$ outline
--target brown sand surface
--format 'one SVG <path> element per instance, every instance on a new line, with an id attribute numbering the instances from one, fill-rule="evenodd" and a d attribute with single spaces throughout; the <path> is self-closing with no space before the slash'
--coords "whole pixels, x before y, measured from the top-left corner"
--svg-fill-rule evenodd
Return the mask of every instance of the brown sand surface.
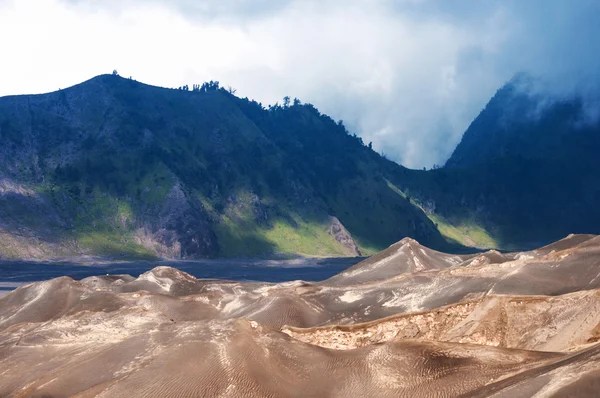
<path id="1" fill-rule="evenodd" d="M 278 284 L 197 279 L 172 267 L 158 267 L 136 278 L 124 275 L 91 277 L 78 281 L 66 277 L 24 285 L 0 298 L 0 397 L 416 397 L 494 396 L 501 397 L 600 396 L 600 256 L 600 236 L 575 235 L 531 252 L 501 253 L 493 251 L 472 255 L 450 255 L 426 248 L 409 238 L 323 282 L 294 281 Z"/>

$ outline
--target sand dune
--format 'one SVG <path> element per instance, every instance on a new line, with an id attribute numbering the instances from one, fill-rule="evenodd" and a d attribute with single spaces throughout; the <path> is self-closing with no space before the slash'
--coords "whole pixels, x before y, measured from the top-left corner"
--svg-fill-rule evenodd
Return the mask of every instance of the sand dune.
<path id="1" fill-rule="evenodd" d="M 600 383 L 600 266 L 600 236 L 574 235 L 538 250 L 518 253 L 487 252 L 474 255 L 449 255 L 426 248 L 407 238 L 381 253 L 321 283 L 297 281 L 276 284 L 202 280 L 170 267 L 158 267 L 136 278 L 127 275 L 99 276 L 77 281 L 66 277 L 25 285 L 0 298 L 0 396 L 39 397 L 77 396 L 82 397 L 194 397 L 342 397 L 565 396 L 596 396 Z"/>

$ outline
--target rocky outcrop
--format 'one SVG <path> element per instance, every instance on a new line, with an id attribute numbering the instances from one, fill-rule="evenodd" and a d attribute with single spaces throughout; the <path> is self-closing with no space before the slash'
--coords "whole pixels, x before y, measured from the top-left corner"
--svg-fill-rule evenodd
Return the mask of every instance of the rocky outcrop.
<path id="1" fill-rule="evenodd" d="M 351 235 L 348 231 L 339 220 L 338 218 L 333 216 L 329 216 L 327 230 L 329 234 L 335 238 L 335 240 L 348 250 L 348 255 L 358 256 L 362 255 L 360 250 L 358 246 L 354 241 Z"/>
<path id="2" fill-rule="evenodd" d="M 138 243 L 158 254 L 161 257 L 167 258 L 184 259 L 214 257 L 219 253 L 218 241 L 208 217 L 199 201 L 195 201 L 184 193 L 180 184 L 176 183 L 170 190 L 157 218 L 153 220 L 145 221 L 145 226 L 139 229 L 136 233 Z"/>

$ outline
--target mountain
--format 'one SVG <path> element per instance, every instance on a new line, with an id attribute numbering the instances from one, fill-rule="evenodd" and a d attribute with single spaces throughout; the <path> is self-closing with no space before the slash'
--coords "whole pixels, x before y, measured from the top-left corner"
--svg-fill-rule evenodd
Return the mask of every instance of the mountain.
<path id="1" fill-rule="evenodd" d="M 76 86 L 50 94 L 0 97 L 0 257 L 44 258 L 88 255 L 188 259 L 207 257 L 248 257 L 281 255 L 336 256 L 370 255 L 407 236 L 434 248 L 449 251 L 464 251 L 466 247 L 524 250 L 543 245 L 572 233 L 599 233 L 600 161 L 600 125 L 589 102 L 576 97 L 556 99 L 532 90 L 529 78 L 520 75 L 501 88 L 467 129 L 461 141 L 444 167 L 433 170 L 410 170 L 380 156 L 344 127 L 311 105 L 285 99 L 284 104 L 265 107 L 255 101 L 239 98 L 213 81 L 190 90 L 154 87 L 113 75 L 102 75 Z"/>
<path id="2" fill-rule="evenodd" d="M 138 276 L 122 275 L 92 276 L 79 281 L 66 277 L 26 284 L 0 298 L 0 369 L 5 369 L 0 380 L 0 396 L 163 397 L 198 396 L 257 397 L 597 397 L 600 368 L 600 236 L 573 235 L 551 245 L 528 252 L 455 255 L 436 252 L 408 238 L 326 281 L 316 282 L 293 281 L 276 284 L 199 279 L 171 267 L 157 267 Z"/>
<path id="3" fill-rule="evenodd" d="M 498 161 L 516 161 L 525 160 L 571 162 L 588 162 L 590 167 L 596 167 L 599 158 L 595 155 L 600 147 L 600 126 L 598 116 L 597 103 L 586 103 L 581 97 L 571 96 L 560 98 L 537 92 L 531 87 L 534 83 L 527 76 L 519 75 L 513 79 L 499 90 L 476 119 L 472 123 L 464 134 L 461 141 L 445 165 L 454 168 L 465 168 Z"/>
<path id="4" fill-rule="evenodd" d="M 182 258 L 285 255 L 354 256 L 371 254 L 408 235 L 435 247 L 448 247 L 446 241 L 425 214 L 392 188 L 386 174 L 401 167 L 386 160 L 364 145 L 359 137 L 349 135 L 341 122 L 337 123 L 311 105 L 295 102 L 264 108 L 261 104 L 234 96 L 213 81 L 189 90 L 154 87 L 114 75 L 102 75 L 76 86 L 48 94 L 0 97 L 0 257 L 42 258 L 87 255 Z"/>
<path id="5" fill-rule="evenodd" d="M 600 191 L 600 121 L 592 116 L 599 113 L 597 107 L 578 97 L 554 98 L 529 89 L 531 83 L 525 76 L 518 76 L 500 89 L 469 127 L 445 167 L 418 175 L 402 169 L 393 181 L 412 196 L 415 202 L 445 223 L 445 227 L 460 240 L 461 231 L 468 230 L 475 232 L 461 241 L 467 244 L 475 238 L 475 245 L 508 249 L 521 249 L 535 247 L 563 237 L 570 233 L 600 233 L 600 210 L 597 205 Z"/>

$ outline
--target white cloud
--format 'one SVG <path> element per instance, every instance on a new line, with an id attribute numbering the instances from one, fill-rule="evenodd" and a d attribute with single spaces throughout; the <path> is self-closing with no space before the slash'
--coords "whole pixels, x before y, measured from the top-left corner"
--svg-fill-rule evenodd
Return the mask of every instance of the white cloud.
<path id="1" fill-rule="evenodd" d="M 463 132 L 497 88 L 519 70 L 531 71 L 553 82 L 571 82 L 566 77 L 576 75 L 585 77 L 588 82 L 596 78 L 598 57 L 582 39 L 594 33 L 593 14 L 584 7 L 594 7 L 594 3 L 581 0 L 579 10 L 560 0 L 520 2 L 514 0 L 485 2 L 458 0 L 452 3 L 439 0 L 314 1 L 184 0 L 174 1 L 0 0 L 0 37 L 10 39 L 2 41 L 2 74 L 0 78 L 0 95 L 52 91 L 116 69 L 122 74 L 150 84 L 172 87 L 215 79 L 238 89 L 238 95 L 249 96 L 265 103 L 272 103 L 287 95 L 310 102 L 336 119 L 343 119 L 350 128 L 391 158 L 410 167 L 421 167 L 444 162 L 458 142 Z"/>

